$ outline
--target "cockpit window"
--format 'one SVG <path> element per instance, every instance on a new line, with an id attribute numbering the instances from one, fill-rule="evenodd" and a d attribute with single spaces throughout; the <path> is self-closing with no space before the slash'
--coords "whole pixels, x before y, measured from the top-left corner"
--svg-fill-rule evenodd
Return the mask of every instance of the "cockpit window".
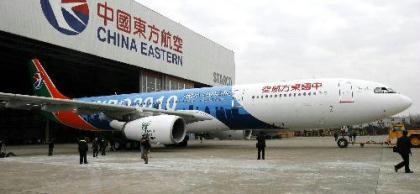
<path id="1" fill-rule="evenodd" d="M 374 89 L 374 93 L 396 93 L 393 89 L 384 87 L 377 87 Z"/>

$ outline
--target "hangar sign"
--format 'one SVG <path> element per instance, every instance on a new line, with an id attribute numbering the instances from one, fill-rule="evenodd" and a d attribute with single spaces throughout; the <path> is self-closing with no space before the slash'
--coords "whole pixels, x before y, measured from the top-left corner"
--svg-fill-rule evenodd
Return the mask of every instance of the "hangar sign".
<path id="1" fill-rule="evenodd" d="M 97 3 L 97 16 L 102 19 L 104 25 L 97 28 L 97 37 L 99 41 L 109 44 L 134 52 L 166 62 L 182 66 L 183 60 L 182 55 L 183 39 L 178 35 L 174 35 L 168 30 L 159 27 L 154 24 L 144 20 L 139 16 L 133 15 L 123 10 L 113 8 L 105 2 L 103 3 Z M 119 31 L 114 31 L 106 26 L 111 25 L 114 23 Z"/>
<path id="2" fill-rule="evenodd" d="M 97 40 L 103 43 L 113 45 L 113 46 L 133 52 L 165 62 L 182 66 L 183 62 L 182 52 L 183 42 L 182 37 L 171 32 L 143 19 L 139 16 L 135 15 L 124 10 L 115 8 L 106 1 L 104 2 L 98 2 L 95 7 L 97 16 L 102 20 L 100 25 L 97 26 L 96 35 Z M 66 35 L 76 35 L 84 31 L 89 22 L 89 7 L 86 0 L 65 0 L 61 1 L 47 0 L 41 0 L 40 2 L 44 14 L 50 24 L 57 30 Z M 116 31 L 110 26 L 116 26 Z"/>

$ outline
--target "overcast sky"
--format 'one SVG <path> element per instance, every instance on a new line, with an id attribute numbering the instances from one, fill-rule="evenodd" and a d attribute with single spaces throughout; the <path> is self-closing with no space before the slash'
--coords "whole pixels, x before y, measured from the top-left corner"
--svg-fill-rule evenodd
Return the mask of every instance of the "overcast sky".
<path id="1" fill-rule="evenodd" d="M 414 100 L 414 105 L 404 114 L 413 113 L 420 113 L 420 0 L 270 0 L 136 0 L 140 3 L 230 49 L 235 52 L 236 72 L 236 84 L 311 78 L 338 77 L 362 79 L 383 83 Z"/>

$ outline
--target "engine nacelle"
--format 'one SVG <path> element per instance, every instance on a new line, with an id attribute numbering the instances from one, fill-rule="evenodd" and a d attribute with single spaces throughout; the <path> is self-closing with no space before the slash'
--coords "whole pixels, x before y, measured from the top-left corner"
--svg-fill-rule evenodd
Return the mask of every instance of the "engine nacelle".
<path id="1" fill-rule="evenodd" d="M 114 128 L 121 130 L 127 139 L 139 141 L 143 134 L 148 134 L 152 142 L 156 143 L 169 144 L 177 144 L 183 141 L 186 135 L 185 122 L 181 117 L 172 115 L 159 115 L 157 116 L 153 116 L 142 118 L 132 121 L 125 123 L 126 122 L 112 121 L 110 125 Z"/>
<path id="2" fill-rule="evenodd" d="M 221 140 L 239 140 L 250 139 L 252 132 L 252 130 L 229 130 L 225 131 L 211 132 L 207 133 L 212 137 L 215 137 Z"/>

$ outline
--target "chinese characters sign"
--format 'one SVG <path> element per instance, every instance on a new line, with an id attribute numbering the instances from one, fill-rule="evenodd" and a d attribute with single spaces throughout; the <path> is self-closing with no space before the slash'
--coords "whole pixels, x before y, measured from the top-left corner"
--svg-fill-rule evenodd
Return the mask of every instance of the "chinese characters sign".
<path id="1" fill-rule="evenodd" d="M 317 90 L 322 87 L 322 83 L 315 82 L 317 83 L 297 83 L 289 85 L 280 85 L 264 86 L 262 89 L 262 93 L 271 93 L 290 92 L 296 92 L 313 90 Z"/>
<path id="2" fill-rule="evenodd" d="M 184 43 L 182 37 L 149 21 L 144 20 L 140 15 L 133 14 L 121 9 L 117 9 L 113 7 L 106 2 L 101 3 L 97 3 L 97 15 L 101 20 L 101 26 L 97 30 L 97 37 L 99 41 L 112 45 L 156 59 L 169 63 L 181 66 L 183 65 L 183 49 Z M 118 30 L 112 30 L 114 26 Z"/>

